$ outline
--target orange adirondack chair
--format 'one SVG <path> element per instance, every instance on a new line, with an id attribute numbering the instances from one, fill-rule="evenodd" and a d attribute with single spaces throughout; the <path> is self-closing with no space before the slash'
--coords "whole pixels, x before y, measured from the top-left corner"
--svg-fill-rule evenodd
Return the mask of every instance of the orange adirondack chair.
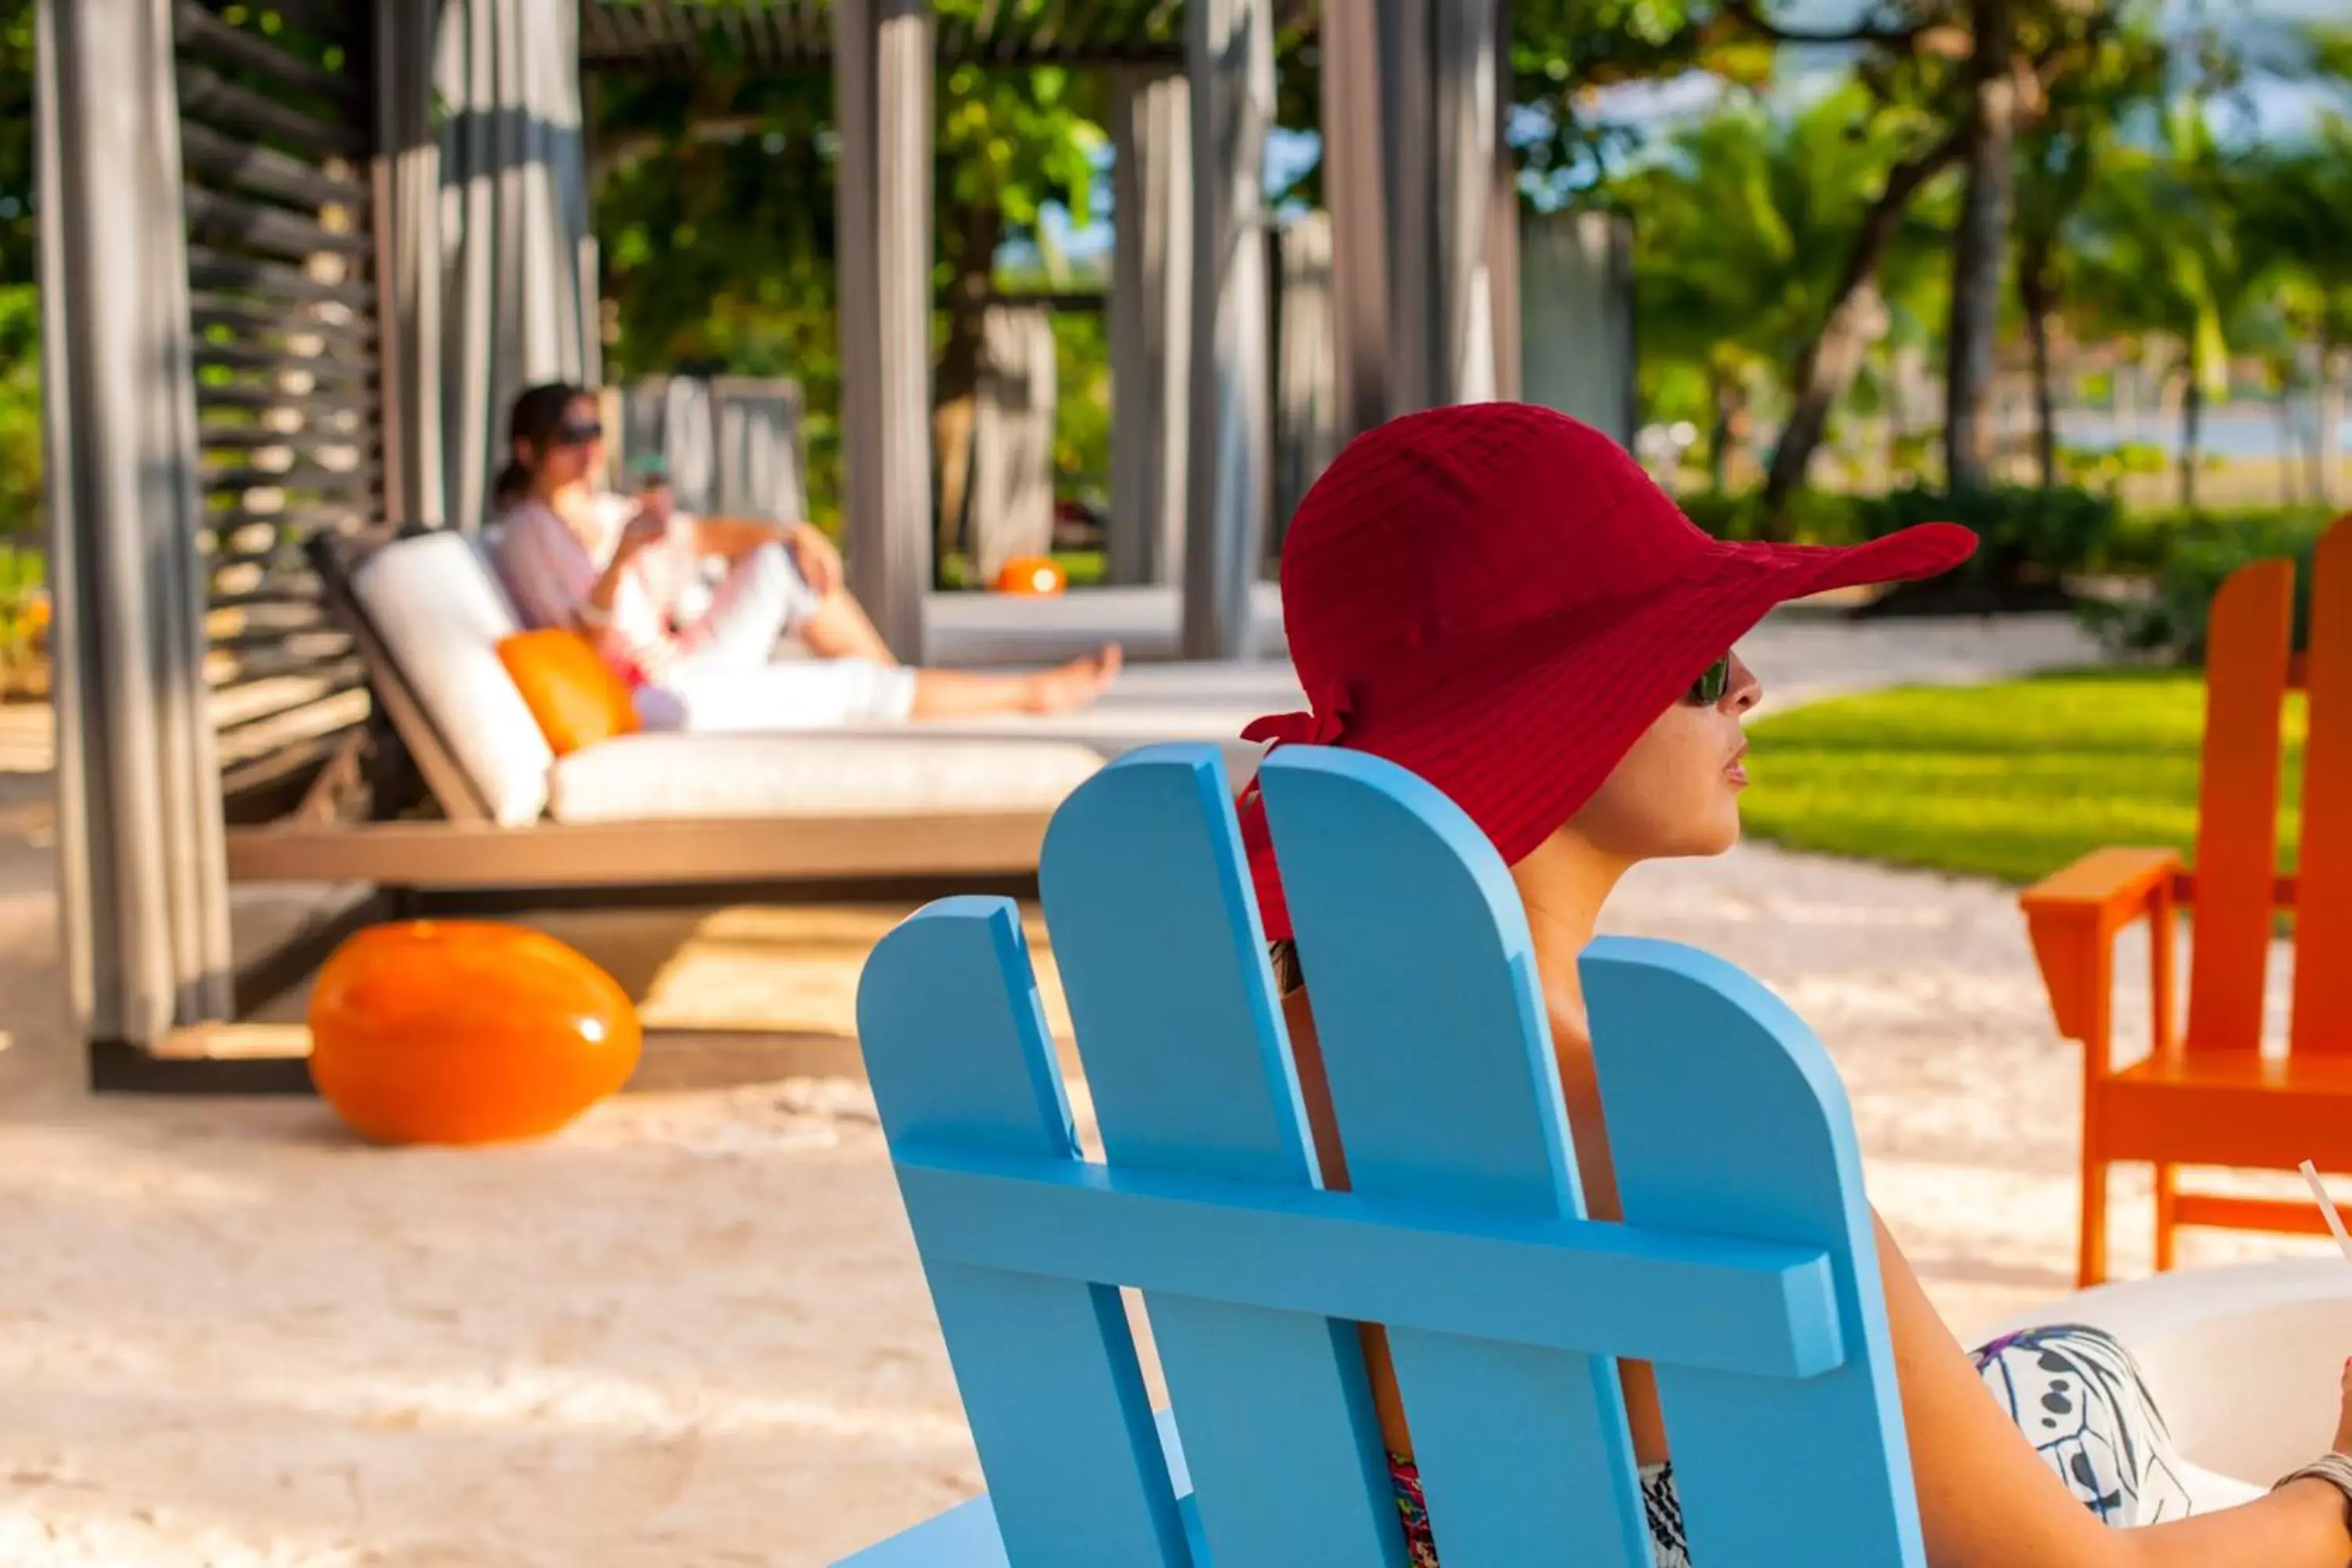
<path id="1" fill-rule="evenodd" d="M 2333 523 L 2316 552 L 2307 655 L 2290 657 L 2294 566 L 2289 561 L 2257 562 L 2231 576 L 2212 605 L 2196 865 L 2189 869 L 2171 850 L 2111 848 L 2096 851 L 2022 895 L 2030 933 L 2060 1032 L 2085 1047 L 2079 1280 L 2092 1285 L 2106 1276 L 2106 1174 L 2116 1161 L 2151 1161 L 2156 1170 L 2156 1268 L 2172 1268 L 2176 1226 L 2192 1225 L 2290 1233 L 2325 1233 L 2314 1205 L 2179 1192 L 2179 1165 L 2292 1171 L 2306 1158 L 2325 1172 L 2352 1174 L 2352 514 Z M 2150 922 L 2153 1052 L 2118 1070 L 2111 1048 L 2115 937 L 2139 919 Z M 2300 867 L 2294 876 L 2276 871 L 2283 705 L 2295 685 L 2308 693 Z M 2276 912 L 2293 910 L 2297 954 L 2286 1055 L 2262 1052 L 2267 958 Z M 2194 911 L 2186 1030 L 2175 1027 L 2176 911 Z"/>

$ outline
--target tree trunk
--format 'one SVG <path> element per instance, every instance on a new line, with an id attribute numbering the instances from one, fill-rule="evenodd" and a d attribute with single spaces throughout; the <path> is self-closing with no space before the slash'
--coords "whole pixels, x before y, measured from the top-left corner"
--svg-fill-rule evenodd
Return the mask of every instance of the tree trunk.
<path id="1" fill-rule="evenodd" d="M 2017 91 L 2011 67 L 2011 0 L 1969 0 L 1973 48 L 1970 64 L 1971 104 L 1966 126 L 1968 177 L 1954 239 L 1947 358 L 1946 458 L 1948 488 L 1955 491 L 1990 486 L 1996 442 L 1992 406 L 2002 267 L 2011 216 Z"/>
<path id="2" fill-rule="evenodd" d="M 2291 507 L 2294 504 L 2297 478 L 2297 442 L 2294 420 L 2293 379 L 2291 374 L 2283 378 L 2275 410 L 2278 426 L 2279 472 L 2282 505 Z"/>
<path id="3" fill-rule="evenodd" d="M 2339 428 L 2343 420 L 2342 380 L 2344 370 L 2339 349 L 2324 336 L 2320 344 L 2314 397 L 2315 424 L 2312 450 L 2312 487 L 2315 501 L 2325 507 L 2335 503 Z"/>
<path id="4" fill-rule="evenodd" d="M 1714 418 L 1709 437 L 1708 471 L 1710 490 L 1719 495 L 1728 488 L 1729 456 L 1740 394 L 1732 378 L 1718 369 L 1711 368 L 1707 372 Z"/>
<path id="5" fill-rule="evenodd" d="M 943 572 L 946 558 L 961 546 L 969 478 L 976 393 L 980 374 L 984 315 L 992 286 L 992 262 L 1003 236 L 1003 211 L 991 203 L 976 203 L 961 210 L 946 237 L 952 272 L 947 296 L 948 332 L 934 384 L 934 437 L 938 531 L 935 573 Z"/>
<path id="6" fill-rule="evenodd" d="M 1782 531 L 1781 514 L 1790 494 L 1801 485 L 1834 405 L 1849 387 L 1868 346 L 1870 328 L 1879 310 L 1875 279 L 1904 213 L 1919 188 L 1955 160 L 1961 147 L 1956 135 L 1892 169 L 1879 195 L 1873 200 L 1850 247 L 1823 324 L 1801 360 L 1794 384 L 1793 405 L 1775 450 L 1762 496 L 1768 529 L 1776 536 Z"/>
<path id="7" fill-rule="evenodd" d="M 2203 395 L 2193 361 L 2184 370 L 2185 384 L 2182 399 L 2180 441 L 2178 461 L 2180 507 L 2185 510 L 2193 511 L 2197 505 L 2197 476 L 2200 433 L 2200 426 Z"/>
<path id="8" fill-rule="evenodd" d="M 2054 416 L 2054 392 L 2048 329 L 2054 304 L 2049 260 L 2048 237 L 2035 234 L 2020 249 L 2017 284 L 2030 346 L 2036 463 L 2041 487 L 2053 489 L 2058 482 Z"/>

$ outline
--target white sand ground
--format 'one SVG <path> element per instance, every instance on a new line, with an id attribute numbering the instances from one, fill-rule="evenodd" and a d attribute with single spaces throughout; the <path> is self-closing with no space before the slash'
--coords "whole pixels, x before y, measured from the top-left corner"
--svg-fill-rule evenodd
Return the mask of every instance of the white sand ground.
<path id="1" fill-rule="evenodd" d="M 651 1057 L 637 1086 L 552 1141 L 492 1152 L 381 1151 L 355 1144 L 316 1103 L 94 1101 L 82 1092 L 59 1005 L 44 780 L 0 776 L 0 1563 L 14 1568 L 242 1568 L 260 1564 L 484 1568 L 820 1563 L 972 1491 L 978 1475 L 848 1036 L 856 962 L 901 910 L 832 908 L 570 915 L 547 921 L 637 987 L 651 1017 L 714 1030 Z M 1613 925 L 1712 947 L 1778 987 L 1819 1030 L 1847 1075 L 1878 1204 L 1961 1331 L 2066 1289 L 2073 1248 L 2076 1056 L 2053 1037 L 2010 893 L 1987 886 L 1746 848 L 1718 863 L 1651 868 L 1627 887 Z M 1967 649 L 1906 660 L 1890 633 L 1783 632 L 1785 687 L 1968 660 Z M 2144 1267 L 2145 1188 L 2121 1183 L 2121 1268 Z M 2309 1249 L 2309 1243 L 2198 1237 L 2189 1262 Z M 38 759 L 21 721 L 0 735 L 0 758 Z M 1979 634 L 1977 668 L 2009 663 L 1996 627 Z"/>

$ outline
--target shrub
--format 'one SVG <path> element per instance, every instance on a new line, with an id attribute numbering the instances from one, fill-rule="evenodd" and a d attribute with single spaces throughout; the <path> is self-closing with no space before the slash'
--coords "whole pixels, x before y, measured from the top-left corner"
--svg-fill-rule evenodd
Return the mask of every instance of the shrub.
<path id="1" fill-rule="evenodd" d="M 2178 522 L 2169 534 L 2152 595 L 2145 601 L 2086 603 L 2081 611 L 2085 624 L 2118 651 L 2152 653 L 2187 664 L 2202 664 L 2205 656 L 2207 626 L 2213 599 L 2227 578 L 2242 567 L 2260 560 L 2284 558 L 2297 562 L 2294 647 L 2303 648 L 2307 639 L 2312 556 L 2328 519 L 2317 509 L 2281 509 L 2226 516 L 2218 514 Z"/>
<path id="2" fill-rule="evenodd" d="M 1919 522 L 1944 521 L 1967 525 L 1979 536 L 1979 548 L 1966 571 L 1980 580 L 2005 588 L 2059 584 L 2064 578 L 2102 565 L 2119 527 L 2120 507 L 2113 496 L 2077 488 L 2003 487 L 1946 493 L 1913 487 L 1863 500 L 1857 504 L 1863 538 L 1876 539 Z"/>
<path id="3" fill-rule="evenodd" d="M 2158 576 L 2163 572 L 2176 542 L 2186 537 L 2225 536 L 2249 531 L 2262 541 L 2295 540 L 2320 531 L 2334 513 L 2329 508 L 2310 505 L 2292 507 L 2252 507 L 2191 509 L 2167 507 L 2136 509 L 2126 513 L 2105 563 L 2106 568 L 2118 573 Z"/>
<path id="4" fill-rule="evenodd" d="M 1849 543 L 1862 538 L 1858 518 L 1861 498 L 1829 491 L 1805 490 L 1792 497 L 1787 506 L 1787 529 L 1779 536 L 1807 543 Z M 1770 537 L 1759 496 L 1756 493 L 1706 490 L 1676 496 L 1677 503 L 1702 530 L 1719 539 L 1744 541 Z"/>

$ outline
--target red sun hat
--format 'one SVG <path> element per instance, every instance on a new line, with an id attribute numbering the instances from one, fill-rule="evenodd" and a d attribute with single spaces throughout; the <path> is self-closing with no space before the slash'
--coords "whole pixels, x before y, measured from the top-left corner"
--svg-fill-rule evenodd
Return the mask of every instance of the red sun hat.
<path id="1" fill-rule="evenodd" d="M 1284 546 L 1280 586 L 1288 647 L 1311 711 L 1260 719 L 1243 731 L 1244 740 L 1343 746 L 1395 761 L 1444 793 L 1483 829 L 1508 864 L 1525 857 L 1581 808 L 1647 728 L 1778 604 L 1830 589 L 1931 577 L 1960 563 L 1975 550 L 1976 534 L 1956 523 L 1925 523 L 1853 548 L 1720 542 L 1696 527 L 1624 449 L 1601 432 L 1548 408 L 1484 402 L 1401 416 L 1351 441 L 1313 486 L 1296 512 Z M 1292 934 L 1255 785 L 1241 798 L 1242 827 L 1267 935 Z"/>

